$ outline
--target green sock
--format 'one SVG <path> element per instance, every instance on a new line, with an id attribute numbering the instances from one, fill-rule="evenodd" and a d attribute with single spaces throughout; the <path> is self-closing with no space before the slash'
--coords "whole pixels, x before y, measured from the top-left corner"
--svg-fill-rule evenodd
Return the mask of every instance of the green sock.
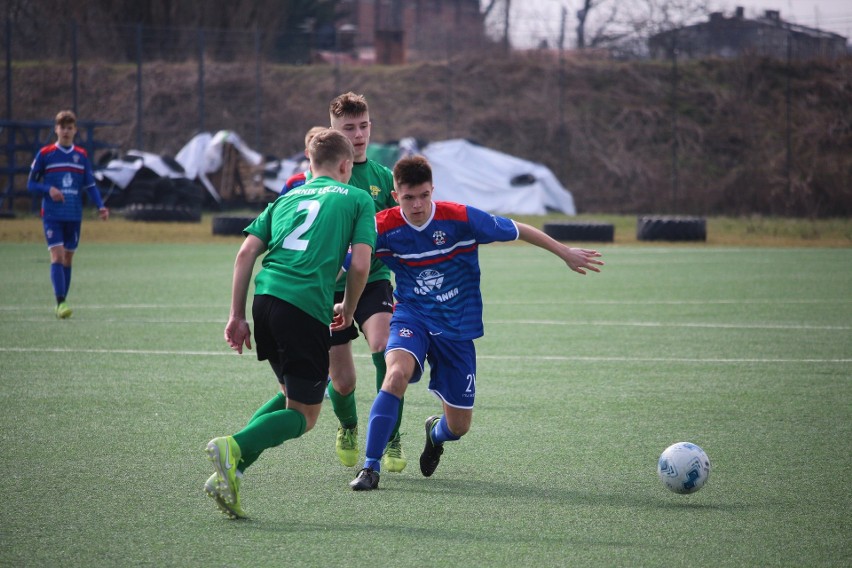
<path id="1" fill-rule="evenodd" d="M 264 450 L 281 444 L 287 440 L 297 438 L 305 432 L 306 426 L 306 419 L 299 411 L 289 409 L 270 412 L 256 418 L 247 426 L 233 436 L 241 450 L 242 458 L 238 469 L 244 470 L 255 461 Z"/>
<path id="2" fill-rule="evenodd" d="M 357 413 L 357 409 L 355 397 L 355 389 L 347 395 L 340 395 L 333 387 L 333 383 L 329 383 L 327 389 L 333 410 L 341 425 L 347 428 L 351 428 L 357 425 L 358 421 Z"/>
<path id="3" fill-rule="evenodd" d="M 268 401 L 256 411 L 248 422 L 249 425 L 260 417 L 275 411 L 284 410 L 286 407 L 286 397 L 282 392 L 278 392 L 275 396 Z M 261 452 L 257 452 L 249 454 L 243 450 L 240 462 L 237 467 L 239 471 L 243 471 L 253 463 L 260 456 Z"/>
<path id="4" fill-rule="evenodd" d="M 278 410 L 282 410 L 286 408 L 286 398 L 283 392 L 278 392 L 273 398 L 268 401 L 256 411 L 248 422 L 250 424 L 261 416 Z"/>
<path id="5" fill-rule="evenodd" d="M 387 368 L 384 356 L 384 352 L 378 352 L 371 355 L 372 361 L 376 369 L 376 386 L 377 394 L 381 389 L 384 378 L 386 374 Z M 398 433 L 401 425 L 404 402 L 404 398 L 401 398 L 399 404 L 397 420 L 391 433 L 391 438 L 395 437 Z"/>

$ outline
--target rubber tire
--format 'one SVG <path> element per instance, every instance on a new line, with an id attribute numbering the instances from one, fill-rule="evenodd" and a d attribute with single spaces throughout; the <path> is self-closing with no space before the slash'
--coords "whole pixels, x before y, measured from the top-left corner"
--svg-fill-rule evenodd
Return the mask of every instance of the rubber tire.
<path id="1" fill-rule="evenodd" d="M 561 241 L 614 242 L 614 225 L 606 223 L 545 223 L 543 226 L 543 232 L 556 240 Z"/>
<path id="2" fill-rule="evenodd" d="M 706 224 L 706 219 L 697 217 L 646 217 L 637 218 L 637 240 L 644 241 L 706 241 L 707 237 Z"/>
<path id="3" fill-rule="evenodd" d="M 233 236 L 244 236 L 243 231 L 246 227 L 254 221 L 256 217 L 236 216 L 218 216 L 213 218 L 212 227 L 212 232 L 214 235 Z"/>
<path id="4" fill-rule="evenodd" d="M 129 220 L 138 221 L 173 222 L 201 222 L 201 209 L 190 207 L 165 205 L 161 204 L 143 204 L 137 203 L 127 206 L 124 210 L 124 217 Z"/>

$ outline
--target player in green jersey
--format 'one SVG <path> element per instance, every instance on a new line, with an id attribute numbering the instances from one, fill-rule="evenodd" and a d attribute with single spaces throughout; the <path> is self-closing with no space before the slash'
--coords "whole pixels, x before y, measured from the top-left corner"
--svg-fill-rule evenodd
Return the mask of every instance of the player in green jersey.
<path id="1" fill-rule="evenodd" d="M 344 134 L 352 142 L 354 149 L 354 167 L 349 184 L 362 189 L 372 198 L 376 212 L 396 206 L 391 193 L 393 189 L 393 174 L 387 167 L 367 158 L 366 154 L 371 132 L 371 123 L 368 104 L 364 96 L 348 92 L 333 99 L 329 107 L 330 123 L 332 128 Z M 355 466 L 359 458 L 358 435 L 358 422 L 354 392 L 356 384 L 356 375 L 351 342 L 359 336 L 354 324 L 348 328 L 332 334 L 330 360 L 331 384 L 327 390 L 339 423 L 335 449 L 343 465 L 350 467 Z M 381 261 L 373 257 L 368 281 L 353 318 L 366 338 L 375 368 L 376 393 L 380 390 L 386 371 L 384 353 L 388 338 L 390 321 L 393 310 L 393 293 L 390 271 Z M 402 472 L 407 462 L 401 446 L 399 430 L 403 407 L 400 403 L 398 418 L 382 458 L 382 467 L 389 472 Z M 345 283 L 340 280 L 336 292 L 336 301 L 342 297 Z"/>
<path id="2" fill-rule="evenodd" d="M 375 207 L 366 192 L 344 183 L 350 178 L 354 156 L 352 144 L 339 132 L 329 129 L 316 135 L 308 147 L 314 179 L 278 198 L 245 229 L 246 238 L 237 255 L 234 268 L 230 316 L 223 335 L 231 348 L 242 354 L 243 347 L 251 349 L 251 333 L 246 316 L 247 295 L 256 258 L 266 252 L 255 280 L 255 293 L 252 309 L 258 360 L 268 360 L 283 390 L 256 411 L 245 428 L 233 435 L 214 438 L 205 448 L 216 472 L 205 482 L 205 491 L 229 518 L 245 517 L 238 494 L 243 472 L 267 449 L 299 437 L 313 427 L 319 415 L 329 372 L 330 326 L 333 331 L 351 326 L 358 301 L 367 281 L 375 238 Z M 345 293 L 337 305 L 333 300 L 337 276 L 351 244 L 352 253 Z"/>

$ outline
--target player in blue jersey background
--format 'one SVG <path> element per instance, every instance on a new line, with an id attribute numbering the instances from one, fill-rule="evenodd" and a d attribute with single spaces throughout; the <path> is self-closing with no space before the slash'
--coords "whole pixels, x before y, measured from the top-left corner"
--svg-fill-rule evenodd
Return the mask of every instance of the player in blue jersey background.
<path id="1" fill-rule="evenodd" d="M 65 302 L 70 288 L 73 257 L 79 243 L 83 206 L 83 191 L 86 191 L 97 208 L 101 219 L 107 220 L 110 212 L 104 205 L 93 175 L 91 163 L 84 148 L 74 145 L 74 138 L 77 132 L 76 117 L 72 111 L 66 110 L 58 113 L 55 120 L 57 142 L 43 147 L 36 156 L 32 164 L 27 186 L 30 192 L 42 198 L 42 213 L 45 236 L 51 259 L 50 276 L 56 298 L 55 315 L 62 320 L 71 317 L 72 311 Z"/>
<path id="2" fill-rule="evenodd" d="M 368 426 L 364 467 L 349 485 L 355 490 L 372 490 L 378 487 L 382 453 L 396 421 L 399 403 L 409 383 L 419 381 L 428 360 L 430 368 L 429 390 L 442 401 L 443 414 L 428 417 L 425 424 L 426 442 L 420 460 L 421 475 L 431 476 L 437 467 L 446 442 L 458 440 L 470 430 L 476 389 L 476 358 L 473 340 L 483 335 L 478 246 L 492 242 L 521 240 L 542 248 L 562 259 L 571 270 L 584 275 L 587 270 L 599 272 L 601 254 L 594 250 L 573 248 L 560 243 L 534 227 L 457 203 L 432 200 L 432 172 L 428 161 L 421 156 L 411 156 L 398 161 L 393 170 L 395 190 L 392 195 L 400 205 L 377 213 L 376 255 L 394 271 L 396 305 L 391 321 L 390 334 L 385 355 L 387 370 L 382 387 L 371 408 Z"/>
<path id="3" fill-rule="evenodd" d="M 280 193 L 282 196 L 294 188 L 305 184 L 308 176 L 309 170 L 304 170 L 290 176 L 286 181 Z M 305 148 L 304 152 L 306 159 L 309 159 L 308 148 L 311 141 L 318 133 L 323 131 L 328 127 L 318 126 L 314 126 L 308 130 L 305 136 Z"/>

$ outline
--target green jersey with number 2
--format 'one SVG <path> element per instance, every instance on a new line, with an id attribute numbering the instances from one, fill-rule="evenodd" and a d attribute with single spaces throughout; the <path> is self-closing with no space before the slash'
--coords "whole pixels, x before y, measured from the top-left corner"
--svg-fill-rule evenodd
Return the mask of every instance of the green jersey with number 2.
<path id="1" fill-rule="evenodd" d="M 375 221 L 375 206 L 369 195 L 359 188 L 337 182 L 329 177 L 320 177 L 311 180 L 304 185 L 291 190 L 271 204 L 244 231 L 259 238 L 267 245 L 267 252 L 262 261 L 262 267 L 255 279 L 255 294 L 268 294 L 293 304 L 323 323 L 330 324 L 333 316 L 333 296 L 337 277 L 350 244 L 367 244 L 374 248 L 376 238 Z"/>
<path id="2" fill-rule="evenodd" d="M 397 205 L 392 196 L 393 184 L 393 175 L 391 170 L 385 166 L 371 159 L 368 159 L 364 162 L 354 164 L 351 177 L 348 184 L 367 192 L 373 202 L 376 213 Z M 372 259 L 368 282 L 391 279 L 391 273 L 387 266 L 374 255 Z M 337 284 L 337 291 L 343 291 L 345 287 L 345 280 L 341 279 Z M 308 171 L 306 175 L 308 180 L 312 179 Z"/>

